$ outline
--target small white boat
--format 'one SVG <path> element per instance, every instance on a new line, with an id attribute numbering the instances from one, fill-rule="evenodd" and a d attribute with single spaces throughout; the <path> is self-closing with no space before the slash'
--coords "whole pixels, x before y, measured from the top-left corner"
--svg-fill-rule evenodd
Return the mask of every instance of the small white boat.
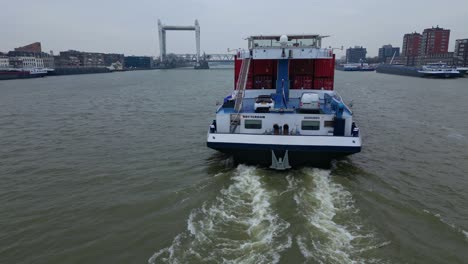
<path id="1" fill-rule="evenodd" d="M 362 62 L 360 63 L 352 63 L 342 64 L 337 67 L 337 70 L 348 71 L 375 71 L 375 67 L 372 66 L 367 63 Z"/>

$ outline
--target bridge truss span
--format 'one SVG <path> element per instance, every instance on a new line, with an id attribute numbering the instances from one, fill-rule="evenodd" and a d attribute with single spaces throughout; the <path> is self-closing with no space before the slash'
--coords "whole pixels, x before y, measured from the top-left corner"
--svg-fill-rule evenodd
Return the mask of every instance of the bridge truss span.
<path id="1" fill-rule="evenodd" d="M 234 62 L 234 54 L 204 54 L 202 58 L 204 60 L 210 62 Z M 178 58 L 182 60 L 187 61 L 195 62 L 197 57 L 197 54 L 175 54 Z"/>

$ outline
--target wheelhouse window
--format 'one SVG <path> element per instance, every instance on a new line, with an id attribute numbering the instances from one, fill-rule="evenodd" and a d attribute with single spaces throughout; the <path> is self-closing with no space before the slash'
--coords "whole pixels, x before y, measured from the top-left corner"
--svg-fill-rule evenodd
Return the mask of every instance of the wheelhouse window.
<path id="1" fill-rule="evenodd" d="M 262 120 L 244 120 L 244 125 L 245 129 L 261 129 L 262 127 Z"/>
<path id="2" fill-rule="evenodd" d="M 304 130 L 320 130 L 320 121 L 302 121 L 301 129 Z"/>

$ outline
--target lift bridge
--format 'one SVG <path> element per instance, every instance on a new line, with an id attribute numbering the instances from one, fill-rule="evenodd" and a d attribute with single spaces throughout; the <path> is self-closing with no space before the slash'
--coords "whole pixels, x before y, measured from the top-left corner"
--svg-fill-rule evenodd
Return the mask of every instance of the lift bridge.
<path id="1" fill-rule="evenodd" d="M 163 25 L 158 18 L 159 45 L 160 51 L 159 63 L 161 67 L 181 67 L 191 65 L 195 66 L 196 69 L 204 69 L 209 68 L 208 63 L 210 62 L 217 63 L 234 62 L 234 54 L 203 54 L 201 57 L 200 50 L 200 25 L 196 19 L 194 26 L 181 26 Z M 196 49 L 196 54 L 167 54 L 166 49 L 166 31 L 172 31 L 170 30 L 183 31 L 195 31 Z"/>

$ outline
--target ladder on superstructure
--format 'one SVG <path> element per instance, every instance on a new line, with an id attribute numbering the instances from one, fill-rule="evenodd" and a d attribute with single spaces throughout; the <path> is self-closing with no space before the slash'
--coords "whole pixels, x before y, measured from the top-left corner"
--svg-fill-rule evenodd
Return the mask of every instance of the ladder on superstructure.
<path id="1" fill-rule="evenodd" d="M 237 127 L 240 123 L 240 112 L 242 108 L 242 105 L 246 87 L 248 74 L 250 66 L 250 63 L 251 59 L 249 58 L 245 58 L 242 62 L 240 73 L 237 83 L 236 88 L 237 91 L 235 99 L 235 104 L 234 109 L 236 113 L 231 115 L 230 126 L 230 130 L 233 134 Z"/>

